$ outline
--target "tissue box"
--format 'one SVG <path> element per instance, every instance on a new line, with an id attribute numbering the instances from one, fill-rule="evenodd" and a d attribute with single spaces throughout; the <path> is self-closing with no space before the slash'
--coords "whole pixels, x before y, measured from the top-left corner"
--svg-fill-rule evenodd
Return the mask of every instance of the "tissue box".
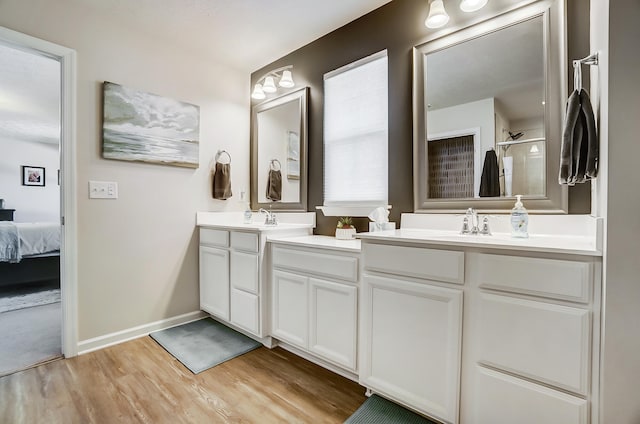
<path id="1" fill-rule="evenodd" d="M 388 230 L 395 230 L 396 226 L 395 222 L 389 222 L 383 223 L 381 224 L 382 228 L 378 228 L 381 226 L 374 222 L 370 222 L 369 225 L 369 232 L 381 231 Z"/>

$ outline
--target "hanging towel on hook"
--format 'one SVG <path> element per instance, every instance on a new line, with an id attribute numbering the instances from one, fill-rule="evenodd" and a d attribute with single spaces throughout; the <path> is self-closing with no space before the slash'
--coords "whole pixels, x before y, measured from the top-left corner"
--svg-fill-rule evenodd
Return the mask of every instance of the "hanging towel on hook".
<path id="1" fill-rule="evenodd" d="M 230 159 L 229 155 L 229 163 L 220 163 L 216 157 L 215 169 L 213 173 L 212 184 L 212 195 L 214 199 L 226 200 L 232 196 L 231 182 Z M 217 155 L 219 158 L 220 154 Z"/>
<path id="2" fill-rule="evenodd" d="M 275 169 L 275 164 L 280 165 L 280 162 L 276 160 L 271 160 L 267 183 L 266 196 L 269 200 L 274 201 L 280 201 L 282 198 L 282 178 L 280 166 L 278 169 Z"/>
<path id="3" fill-rule="evenodd" d="M 499 197 L 500 195 L 499 171 L 497 157 L 495 150 L 491 149 L 486 152 L 481 178 L 479 197 Z"/>
<path id="4" fill-rule="evenodd" d="M 575 90 L 568 98 L 562 138 L 560 163 L 559 184 L 575 185 L 577 183 L 583 183 L 597 176 L 599 143 L 595 122 L 595 118 L 588 92 L 584 89 Z"/>

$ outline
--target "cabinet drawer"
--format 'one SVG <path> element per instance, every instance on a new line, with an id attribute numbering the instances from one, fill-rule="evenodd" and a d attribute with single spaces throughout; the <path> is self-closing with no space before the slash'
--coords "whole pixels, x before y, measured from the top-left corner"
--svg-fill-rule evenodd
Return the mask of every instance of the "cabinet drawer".
<path id="1" fill-rule="evenodd" d="M 259 300 L 257 296 L 240 290 L 232 289 L 231 292 L 231 323 L 232 323 L 254 334 L 259 335 Z"/>
<path id="2" fill-rule="evenodd" d="M 588 405 L 586 400 L 491 370 L 477 366 L 473 400 L 475 406 L 471 412 L 474 422 L 481 423 L 557 424 L 586 424 L 588 420 Z"/>
<path id="3" fill-rule="evenodd" d="M 228 231 L 224 230 L 220 230 L 205 228 L 200 228 L 200 244 L 213 246 L 228 247 L 229 243 L 229 235 Z"/>
<path id="4" fill-rule="evenodd" d="M 478 277 L 478 283 L 481 288 L 494 289 L 584 303 L 588 303 L 591 299 L 593 266 L 591 263 L 551 259 L 518 257 L 489 254 L 479 254 L 477 259 Z"/>
<path id="5" fill-rule="evenodd" d="M 280 268 L 284 268 L 296 271 L 341 279 L 354 282 L 358 280 L 358 259 L 354 257 L 318 253 L 274 246 L 272 251 L 273 265 Z"/>
<path id="6" fill-rule="evenodd" d="M 426 279 L 462 284 L 464 283 L 464 252 L 408 247 L 363 243 L 363 257 L 365 261 L 365 268 L 369 270 L 415 277 Z"/>
<path id="7" fill-rule="evenodd" d="M 235 249 L 251 252 L 257 253 L 259 249 L 259 238 L 258 234 L 253 233 L 239 232 L 231 232 L 231 247 Z"/>
<path id="8" fill-rule="evenodd" d="M 589 310 L 505 296 L 483 293 L 479 297 L 477 331 L 478 359 L 482 363 L 583 395 L 588 393 L 590 354 L 590 319 Z"/>

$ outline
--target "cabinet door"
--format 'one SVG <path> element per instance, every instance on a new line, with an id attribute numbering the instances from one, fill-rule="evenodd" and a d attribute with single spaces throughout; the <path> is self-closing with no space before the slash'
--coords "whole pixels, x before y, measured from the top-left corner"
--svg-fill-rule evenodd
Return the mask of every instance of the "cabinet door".
<path id="1" fill-rule="evenodd" d="M 272 335 L 277 338 L 290 343 L 293 345 L 306 349 L 308 345 L 308 309 L 307 278 L 302 276 L 276 270 L 273 272 L 272 317 Z"/>
<path id="2" fill-rule="evenodd" d="M 310 304 L 310 316 L 309 349 L 313 352 L 332 362 L 355 371 L 356 367 L 356 347 L 357 337 L 356 328 L 357 300 L 357 288 L 349 285 L 309 278 Z"/>
<path id="3" fill-rule="evenodd" d="M 200 281 L 200 308 L 205 311 L 211 314 L 228 321 L 229 317 L 229 253 L 227 250 L 203 246 L 200 246 L 199 255 Z"/>
<path id="4" fill-rule="evenodd" d="M 362 324 L 360 367 L 360 380 L 362 384 L 445 423 L 454 423 L 458 422 L 462 312 L 463 291 L 404 280 L 399 278 L 365 275 L 363 279 Z"/>
<path id="5" fill-rule="evenodd" d="M 231 323 L 236 325 L 260 337 L 261 337 L 259 321 L 259 303 L 258 298 L 256 295 L 232 288 L 231 291 Z"/>
<path id="6" fill-rule="evenodd" d="M 258 255 L 250 253 L 232 251 L 230 259 L 230 270 L 231 286 L 257 295 L 259 291 L 259 278 Z"/>

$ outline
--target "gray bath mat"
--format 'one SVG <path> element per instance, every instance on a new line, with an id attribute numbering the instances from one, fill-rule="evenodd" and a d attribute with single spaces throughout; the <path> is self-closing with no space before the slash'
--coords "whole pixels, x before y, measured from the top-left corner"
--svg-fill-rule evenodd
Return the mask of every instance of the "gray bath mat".
<path id="1" fill-rule="evenodd" d="M 221 363 L 255 349 L 262 344 L 210 318 L 206 318 L 179 326 L 151 333 L 151 337 L 195 374 L 197 374 Z"/>
<path id="2" fill-rule="evenodd" d="M 354 414 L 345 421 L 345 424 L 435 424 L 435 423 L 396 404 L 380 397 L 376 395 L 371 395 L 358 409 Z"/>

